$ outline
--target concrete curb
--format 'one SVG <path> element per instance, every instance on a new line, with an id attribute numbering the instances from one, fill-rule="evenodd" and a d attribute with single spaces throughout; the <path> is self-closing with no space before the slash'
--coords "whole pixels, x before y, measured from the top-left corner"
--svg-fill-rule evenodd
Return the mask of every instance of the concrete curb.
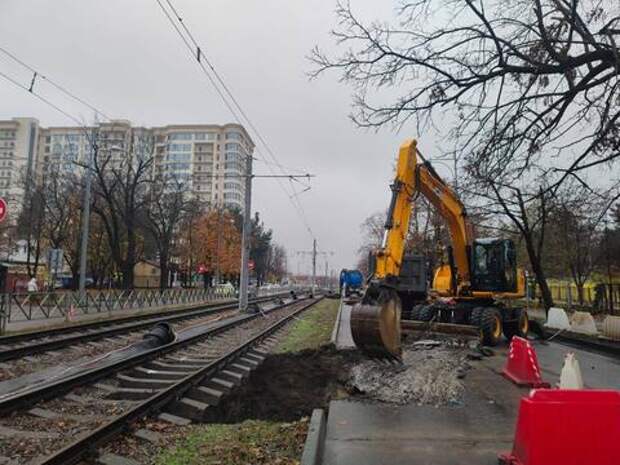
<path id="1" fill-rule="evenodd" d="M 550 330 L 547 328 L 544 329 L 545 339 L 553 338 L 553 340 L 582 349 L 589 349 L 598 352 L 615 356 L 620 356 L 620 342 L 609 339 L 603 339 L 599 337 L 593 336 L 567 331 L 559 332 Z"/>
<path id="2" fill-rule="evenodd" d="M 322 461 L 326 429 L 326 416 L 323 409 L 314 409 L 310 421 L 309 428 L 302 455 L 300 465 L 320 465 Z"/>
<path id="3" fill-rule="evenodd" d="M 332 331 L 330 342 L 335 345 L 336 345 L 338 335 L 341 322 L 341 315 L 344 303 L 343 299 L 341 297 L 337 315 L 333 330 Z"/>

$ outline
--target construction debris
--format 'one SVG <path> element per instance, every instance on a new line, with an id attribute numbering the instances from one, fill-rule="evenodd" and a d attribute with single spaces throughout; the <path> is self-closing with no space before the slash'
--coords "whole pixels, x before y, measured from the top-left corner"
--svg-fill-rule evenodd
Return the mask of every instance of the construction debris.
<path id="1" fill-rule="evenodd" d="M 401 364 L 374 360 L 366 360 L 352 367 L 350 374 L 349 385 L 356 391 L 373 400 L 402 405 L 412 403 L 438 406 L 459 404 L 462 400 L 464 389 L 461 379 L 465 377 L 469 366 L 466 360 L 467 351 L 462 348 L 455 348 L 449 341 L 435 340 L 416 341 L 404 347 Z"/>

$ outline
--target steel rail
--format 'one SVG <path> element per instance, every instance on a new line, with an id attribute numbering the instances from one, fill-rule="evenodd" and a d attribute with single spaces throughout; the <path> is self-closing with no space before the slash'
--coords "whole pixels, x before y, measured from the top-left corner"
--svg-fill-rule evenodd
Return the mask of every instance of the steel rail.
<path id="1" fill-rule="evenodd" d="M 71 375 L 52 382 L 21 391 L 14 395 L 8 394 L 0 399 L 0 416 L 5 416 L 20 409 L 30 407 L 37 402 L 59 397 L 66 392 L 76 387 L 95 382 L 110 375 L 152 360 L 161 356 L 180 349 L 191 344 L 224 331 L 261 316 L 261 313 L 239 315 L 228 319 L 202 332 L 180 341 L 176 341 L 133 355 L 110 364 L 98 367 Z M 262 313 L 269 313 L 282 308 L 296 304 L 298 300 L 293 301 L 279 305 Z"/>
<path id="2" fill-rule="evenodd" d="M 32 341 L 33 343 L 22 346 L 8 348 L 0 351 L 0 362 L 8 361 L 25 356 L 63 348 L 78 343 L 92 341 L 149 327 L 160 322 L 172 322 L 220 313 L 229 310 L 234 310 L 237 306 L 237 300 L 225 303 L 207 304 L 201 308 L 179 309 L 162 313 L 129 317 L 132 321 L 123 320 L 116 325 L 116 320 L 112 321 L 92 323 L 85 325 L 78 325 L 67 328 L 58 328 L 63 331 L 47 330 L 29 334 L 30 338 L 22 338 L 20 342 Z M 283 298 L 288 294 L 281 294 L 253 299 L 250 303 L 262 303 Z M 35 342 L 39 339 L 63 334 L 70 335 L 56 339 Z M 6 344 L 5 338 L 0 338 L 0 344 Z M 103 328 L 97 331 L 97 327 Z"/>
<path id="3" fill-rule="evenodd" d="M 206 378 L 223 368 L 232 361 L 250 350 L 256 345 L 279 329 L 302 312 L 319 302 L 323 297 L 319 297 L 306 304 L 290 315 L 284 317 L 263 331 L 219 358 L 185 377 L 169 387 L 157 393 L 94 431 L 89 433 L 39 462 L 39 465 L 72 465 L 77 463 L 85 457 L 92 454 L 98 448 L 115 436 L 125 431 L 131 423 L 153 412 L 158 411 L 170 402 L 181 398 L 187 391 L 200 383 Z"/>

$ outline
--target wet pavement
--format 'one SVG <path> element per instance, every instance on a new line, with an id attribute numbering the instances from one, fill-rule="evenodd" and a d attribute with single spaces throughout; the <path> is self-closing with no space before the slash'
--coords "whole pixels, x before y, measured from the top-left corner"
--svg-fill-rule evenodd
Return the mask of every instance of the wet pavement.
<path id="1" fill-rule="evenodd" d="M 494 356 L 471 362 L 472 366 L 463 380 L 465 391 L 462 403 L 456 406 L 400 405 L 344 400 L 330 402 L 322 465 L 467 465 L 496 465 L 498 453 L 512 449 L 514 430 L 520 397 L 528 395 L 529 389 L 517 387 L 500 374 L 506 361 L 507 343 L 495 350 Z M 544 380 L 554 385 L 558 382 L 565 354 L 571 352 L 576 354 L 587 387 L 620 389 L 620 362 L 612 357 L 573 348 L 554 342 L 545 345 L 534 341 Z"/>

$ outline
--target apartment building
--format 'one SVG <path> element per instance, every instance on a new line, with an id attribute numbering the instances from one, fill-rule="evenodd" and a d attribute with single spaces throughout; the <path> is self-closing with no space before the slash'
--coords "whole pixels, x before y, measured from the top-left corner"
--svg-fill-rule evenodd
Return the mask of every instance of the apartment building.
<path id="1" fill-rule="evenodd" d="M 234 207 L 243 210 L 245 187 L 245 177 L 253 152 L 254 146 L 250 137 L 242 126 L 233 123 L 221 126 L 213 125 L 174 125 L 153 129 L 155 141 L 155 164 L 158 174 L 188 183 L 196 197 L 212 205 Z"/>
<path id="2" fill-rule="evenodd" d="M 118 120 L 102 123 L 92 127 L 40 127 L 38 121 L 32 118 L 15 118 L 9 121 L 0 121 L 0 196 L 4 196 L 10 200 L 11 209 L 17 211 L 21 208 L 25 193 L 22 180 L 24 176 L 40 182 L 51 176 L 66 176 L 80 173 L 91 158 L 94 139 L 97 143 L 100 154 L 104 154 L 109 168 L 120 166 L 130 155 L 132 162 L 153 156 L 152 173 L 160 182 L 181 184 L 188 193 L 213 206 L 243 209 L 245 192 L 244 181 L 254 149 L 254 144 L 243 126 L 235 124 L 216 125 L 212 124 L 178 125 L 151 128 L 135 127 L 127 120 Z"/>
<path id="3" fill-rule="evenodd" d="M 0 196 L 8 202 L 8 220 L 15 221 L 22 207 L 25 194 L 26 180 L 32 178 L 36 169 L 38 140 L 40 130 L 38 121 L 33 118 L 14 118 L 10 120 L 0 120 Z"/>

